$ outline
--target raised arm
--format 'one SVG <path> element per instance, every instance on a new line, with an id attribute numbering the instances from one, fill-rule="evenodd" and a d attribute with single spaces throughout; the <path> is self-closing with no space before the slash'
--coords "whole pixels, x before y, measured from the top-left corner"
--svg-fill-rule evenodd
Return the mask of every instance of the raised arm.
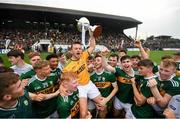
<path id="1" fill-rule="evenodd" d="M 102 56 L 102 64 L 105 70 L 106 68 L 106 70 L 111 72 L 114 73 L 116 72 L 115 68 L 109 65 L 106 61 L 106 60 L 105 56 Z"/>
<path id="2" fill-rule="evenodd" d="M 137 40 L 136 42 L 135 40 L 135 45 L 138 49 L 139 47 L 141 58 L 144 59 L 149 59 L 149 55 L 148 52 L 145 51 L 141 43 L 141 41 Z"/>
<path id="3" fill-rule="evenodd" d="M 89 54 L 91 54 L 95 48 L 96 44 L 95 37 L 91 36 L 90 35 L 89 42 L 89 48 L 87 49 Z"/>
<path id="4" fill-rule="evenodd" d="M 162 97 L 157 87 L 157 83 L 155 79 L 151 79 L 150 81 L 149 79 L 149 86 L 152 93 L 156 100 L 156 102 L 159 106 L 164 107 L 166 107 L 171 98 L 172 97 L 168 94 L 167 93 L 163 96 Z"/>

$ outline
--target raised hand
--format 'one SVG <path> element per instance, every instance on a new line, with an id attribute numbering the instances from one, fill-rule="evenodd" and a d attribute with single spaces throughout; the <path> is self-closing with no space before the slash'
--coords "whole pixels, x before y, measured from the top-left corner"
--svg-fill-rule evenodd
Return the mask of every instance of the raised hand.
<path id="1" fill-rule="evenodd" d="M 155 79 L 152 79 L 148 80 L 148 85 L 147 83 L 148 87 L 155 87 L 157 85 L 157 81 Z"/>

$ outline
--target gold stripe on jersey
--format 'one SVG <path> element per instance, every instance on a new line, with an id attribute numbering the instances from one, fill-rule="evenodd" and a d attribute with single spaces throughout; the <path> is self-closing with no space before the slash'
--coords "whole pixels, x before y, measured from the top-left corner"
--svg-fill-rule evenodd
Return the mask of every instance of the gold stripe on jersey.
<path id="1" fill-rule="evenodd" d="M 78 74 L 78 82 L 80 85 L 84 85 L 88 84 L 88 83 L 90 79 L 90 75 L 88 71 L 87 64 L 87 59 L 89 55 L 90 54 L 86 51 L 84 51 L 81 55 L 81 56 L 79 60 L 72 60 L 67 63 L 63 70 L 63 72 L 68 72 L 70 71 L 75 73 Z"/>
<path id="2" fill-rule="evenodd" d="M 53 93 L 57 91 L 59 87 L 58 83 L 57 85 L 51 86 L 43 90 L 36 92 L 36 94 L 40 94 L 40 93 L 44 94 L 48 94 Z"/>
<path id="3" fill-rule="evenodd" d="M 160 87 L 159 91 L 162 97 L 163 96 L 164 96 L 166 92 L 165 90 L 164 90 Z"/>
<path id="4" fill-rule="evenodd" d="M 127 84 L 132 84 L 131 80 L 124 77 L 119 77 L 121 76 L 117 77 L 117 80 L 122 83 Z"/>
<path id="5" fill-rule="evenodd" d="M 109 82 L 95 82 L 96 87 L 99 88 L 106 88 L 111 86 L 111 83 Z"/>
<path id="6" fill-rule="evenodd" d="M 177 77 L 178 76 L 180 76 L 180 71 L 178 69 L 176 72 Z"/>
<path id="7" fill-rule="evenodd" d="M 80 109 L 79 102 L 80 101 L 76 102 L 72 109 L 70 110 L 71 116 L 72 117 L 74 117 L 79 111 Z"/>

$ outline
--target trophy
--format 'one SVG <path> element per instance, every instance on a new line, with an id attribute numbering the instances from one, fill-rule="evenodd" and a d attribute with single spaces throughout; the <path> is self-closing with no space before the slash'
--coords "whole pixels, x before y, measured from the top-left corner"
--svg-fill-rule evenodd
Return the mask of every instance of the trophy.
<path id="1" fill-rule="evenodd" d="M 79 20 L 75 20 L 79 23 L 77 23 L 77 27 L 80 32 L 82 32 L 82 43 L 85 47 L 85 32 L 88 31 L 89 31 L 89 35 L 92 36 L 92 35 L 96 38 L 101 35 L 102 31 L 102 27 L 99 25 L 97 25 L 91 26 L 89 20 L 85 17 L 80 18 Z"/>

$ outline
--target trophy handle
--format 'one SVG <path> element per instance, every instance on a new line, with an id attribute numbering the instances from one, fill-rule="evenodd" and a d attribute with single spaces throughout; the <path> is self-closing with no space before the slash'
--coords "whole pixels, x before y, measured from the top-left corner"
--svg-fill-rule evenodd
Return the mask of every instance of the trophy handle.
<path id="1" fill-rule="evenodd" d="M 96 38 L 100 36 L 102 33 L 102 27 L 99 25 L 93 25 L 95 26 L 90 26 L 89 29 L 89 35 L 91 36 L 92 35 Z"/>

